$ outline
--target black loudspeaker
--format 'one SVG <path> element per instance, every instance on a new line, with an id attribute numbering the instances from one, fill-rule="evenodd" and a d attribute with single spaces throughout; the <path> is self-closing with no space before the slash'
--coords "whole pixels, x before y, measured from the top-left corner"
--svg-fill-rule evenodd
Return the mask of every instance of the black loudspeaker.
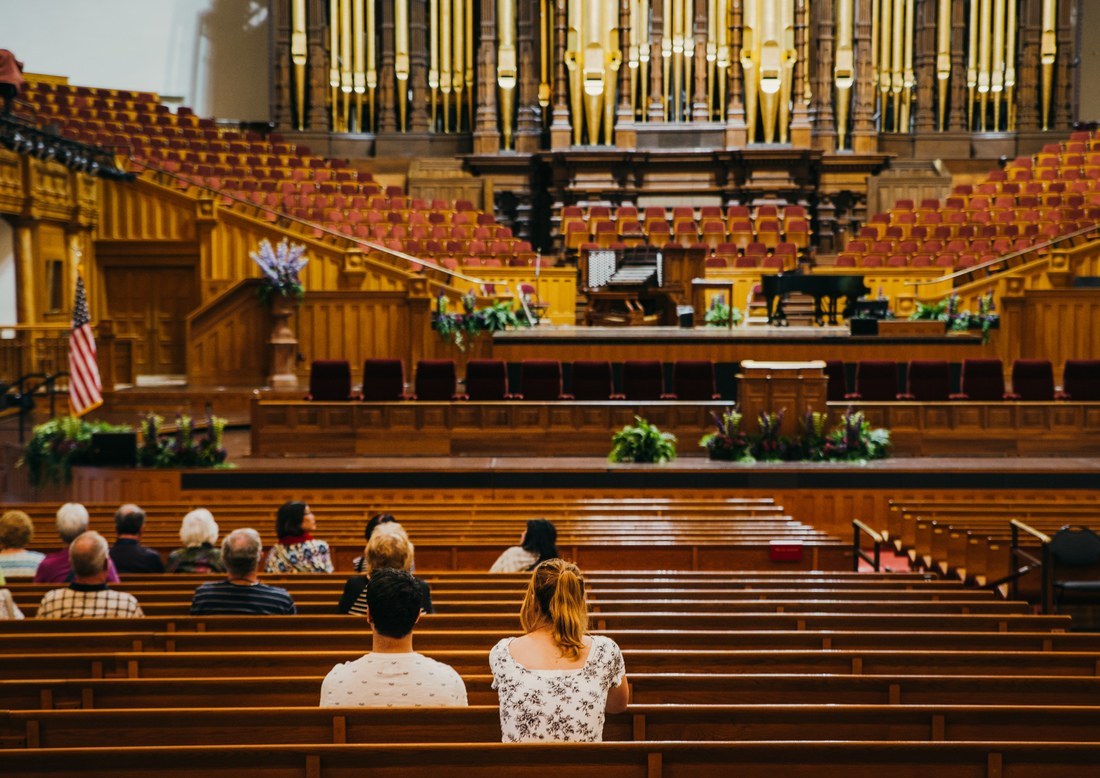
<path id="1" fill-rule="evenodd" d="M 93 433 L 91 440 L 91 450 L 88 464 L 97 467 L 135 467 L 137 459 L 137 432 L 125 432 Z"/>

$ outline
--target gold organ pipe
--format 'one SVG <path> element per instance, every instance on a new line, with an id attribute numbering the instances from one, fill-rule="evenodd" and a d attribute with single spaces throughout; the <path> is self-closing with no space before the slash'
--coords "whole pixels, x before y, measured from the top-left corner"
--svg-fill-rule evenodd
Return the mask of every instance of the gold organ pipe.
<path id="1" fill-rule="evenodd" d="M 1042 127 L 1044 131 L 1050 129 L 1050 120 L 1054 67 L 1057 54 L 1056 24 L 1057 6 L 1056 0 L 1043 0 L 1042 7 L 1040 49 L 1041 81 L 1041 103 Z"/>
<path id="2" fill-rule="evenodd" d="M 683 22 L 683 77 L 682 81 L 683 91 L 684 121 L 690 121 L 692 112 L 694 85 L 692 73 L 694 64 L 695 50 L 694 19 L 694 7 L 693 0 L 682 0 L 684 8 L 682 16 Z"/>
<path id="3" fill-rule="evenodd" d="M 353 57 L 353 89 L 356 96 L 356 129 L 361 132 L 363 130 L 362 125 L 363 96 L 366 91 L 365 58 L 365 0 L 353 0 L 352 9 Z"/>
<path id="4" fill-rule="evenodd" d="M 351 0 L 341 0 L 340 15 L 341 66 L 340 71 L 341 82 L 340 86 L 341 90 L 343 113 L 343 131 L 348 132 L 350 128 L 350 97 L 353 90 L 352 65 L 352 37 L 351 14 Z"/>
<path id="5" fill-rule="evenodd" d="M 978 0 L 972 0 L 970 6 L 968 60 L 967 73 L 968 103 L 968 129 L 972 130 L 974 125 L 973 117 L 978 79 L 978 29 L 980 9 Z"/>
<path id="6" fill-rule="evenodd" d="M 538 103 L 542 109 L 543 119 L 545 120 L 551 97 L 549 51 L 550 32 L 553 28 L 552 19 L 552 7 L 548 4 L 548 0 L 540 0 L 539 30 L 540 34 L 540 79 L 538 91 Z"/>
<path id="7" fill-rule="evenodd" d="M 909 132 L 910 107 L 912 102 L 915 85 L 915 77 L 913 57 L 915 0 L 905 0 L 905 19 L 902 82 L 902 107 L 900 124 L 895 128 L 900 132 Z"/>
<path id="8" fill-rule="evenodd" d="M 455 121 L 456 131 L 461 131 L 463 126 L 462 116 L 463 108 L 463 95 L 465 87 L 465 75 L 464 71 L 465 59 L 465 0 L 454 0 L 452 15 L 452 26 L 454 37 L 452 44 L 453 63 L 452 68 L 452 87 L 455 94 Z"/>
<path id="9" fill-rule="evenodd" d="M 640 10 L 638 0 L 628 0 L 629 9 L 626 52 L 627 64 L 630 70 L 630 101 L 632 118 L 636 110 L 638 94 L 638 71 L 640 63 L 639 38 Z"/>
<path id="10" fill-rule="evenodd" d="M 305 0 L 293 0 L 292 11 L 291 59 L 294 68 L 295 90 L 297 113 L 297 125 L 299 130 L 304 129 L 304 123 L 306 88 L 306 70 L 308 46 L 306 28 L 307 21 Z"/>
<path id="11" fill-rule="evenodd" d="M 707 7 L 707 37 L 705 47 L 705 54 L 708 70 L 708 119 L 713 117 L 715 109 L 715 91 L 717 70 L 718 4 L 717 0 L 708 0 Z"/>
<path id="12" fill-rule="evenodd" d="M 1016 126 L 1015 86 L 1016 82 L 1016 60 L 1017 18 L 1017 8 L 1015 0 L 1010 0 L 1007 4 L 1006 36 L 1005 75 L 1005 92 L 1007 131 L 1015 131 Z"/>
<path id="13" fill-rule="evenodd" d="M 892 62 L 891 49 L 893 30 L 893 0 L 879 0 L 880 10 L 880 34 L 881 38 L 879 52 L 879 98 L 882 129 L 886 130 L 886 116 L 890 90 L 892 86 L 890 71 Z"/>
<path id="14" fill-rule="evenodd" d="M 604 0 L 603 15 L 604 19 L 602 42 L 605 59 L 604 66 L 603 111 L 603 141 L 605 145 L 612 145 L 619 70 L 622 64 L 622 44 L 618 8 L 618 0 Z"/>
<path id="15" fill-rule="evenodd" d="M 811 10 L 810 8 L 811 0 L 805 0 L 803 18 L 802 22 L 804 30 L 803 41 L 803 48 L 799 55 L 804 63 L 803 70 L 804 76 L 803 81 L 804 85 L 803 94 L 803 99 L 804 103 L 808 108 L 812 101 L 812 95 L 811 60 L 809 56 L 811 35 Z"/>
<path id="16" fill-rule="evenodd" d="M 673 98 L 673 121 L 679 121 L 681 117 L 681 88 L 683 73 L 683 56 L 684 44 L 683 37 L 684 11 L 683 0 L 673 0 L 672 32 L 673 78 L 672 90 Z"/>
<path id="17" fill-rule="evenodd" d="M 474 71 L 474 38 L 473 31 L 474 5 L 473 0 L 466 0 L 465 7 L 465 70 L 464 75 L 467 101 L 468 125 L 471 130 L 474 126 L 475 108 Z"/>
<path id="18" fill-rule="evenodd" d="M 339 131 L 339 90 L 340 82 L 339 59 L 340 47 L 339 0 L 330 0 L 329 7 L 329 48 L 330 64 L 329 75 L 331 122 L 334 131 Z"/>
<path id="19" fill-rule="evenodd" d="M 589 144 L 597 144 L 599 140 L 602 111 L 602 99 L 604 95 L 604 79 L 605 51 L 601 43 L 603 32 L 603 4 L 601 0 L 586 0 L 582 4 L 583 18 L 582 22 L 583 64 L 582 72 L 585 120 L 587 127 L 587 136 Z"/>
<path id="20" fill-rule="evenodd" d="M 440 41 L 440 90 L 443 96 L 442 107 L 444 132 L 449 132 L 450 95 L 452 90 L 451 75 L 452 59 L 451 55 L 452 31 L 451 0 L 440 0 L 440 17 L 441 21 L 439 37 Z"/>
<path id="21" fill-rule="evenodd" d="M 669 120 L 669 100 L 672 51 L 671 18 L 671 0 L 662 0 L 662 28 L 661 51 L 663 74 L 661 99 L 663 108 L 663 115 L 665 120 Z"/>
<path id="22" fill-rule="evenodd" d="M 755 143 L 758 101 L 759 69 L 758 39 L 759 35 L 759 0 L 743 0 L 742 44 L 740 58 L 743 74 L 745 117 L 748 143 Z"/>
<path id="23" fill-rule="evenodd" d="M 581 0 L 567 0 L 567 44 L 565 61 L 568 71 L 572 129 L 574 145 L 580 145 L 582 140 L 583 122 L 582 59 L 583 53 L 582 34 Z"/>
<path id="24" fill-rule="evenodd" d="M 405 132 L 407 128 L 407 117 L 409 64 L 409 29 L 408 0 L 395 0 L 394 11 L 395 71 L 397 99 L 399 111 L 400 131 Z"/>
<path id="25" fill-rule="evenodd" d="M 836 49 L 834 69 L 834 83 L 836 91 L 836 122 L 838 137 L 838 148 L 845 148 L 847 140 L 847 129 L 852 87 L 854 83 L 854 52 L 853 48 L 854 16 L 854 0 L 837 0 L 836 15 Z"/>
<path id="26" fill-rule="evenodd" d="M 639 50 L 640 114 L 643 122 L 648 120 L 648 104 L 649 70 L 651 43 L 649 28 L 650 10 L 650 0 L 640 0 L 639 27 Z"/>
<path id="27" fill-rule="evenodd" d="M 782 49 L 781 38 L 782 12 L 776 1 L 764 0 L 761 17 L 763 33 L 760 37 L 759 79 L 760 109 L 765 144 L 774 142 L 782 77 Z"/>
<path id="28" fill-rule="evenodd" d="M 429 5 L 429 59 L 428 82 L 430 94 L 431 116 L 432 128 L 435 129 L 437 119 L 438 101 L 438 95 L 440 83 L 439 62 L 439 0 L 430 0 Z"/>
<path id="29" fill-rule="evenodd" d="M 716 63 L 718 74 L 718 120 L 724 122 L 726 118 L 726 107 L 728 87 L 727 82 L 731 65 L 730 60 L 731 55 L 729 42 L 730 20 L 730 9 L 729 0 L 717 0 L 717 31 Z"/>
<path id="30" fill-rule="evenodd" d="M 517 79 L 516 32 L 515 5 L 514 0 L 497 0 L 497 32 L 498 48 L 497 83 L 499 95 L 503 141 L 503 148 L 512 149 L 513 122 L 515 91 Z"/>
<path id="31" fill-rule="evenodd" d="M 375 111 L 376 91 L 378 84 L 375 43 L 377 31 L 376 24 L 376 10 L 374 0 L 366 0 L 366 70 L 365 79 L 368 92 L 368 128 L 373 131 L 375 124 Z"/>
<path id="32" fill-rule="evenodd" d="M 794 69 L 798 54 L 794 47 L 794 28 L 795 24 L 794 13 L 794 0 L 786 0 L 781 7 L 782 14 L 781 21 L 781 42 L 782 46 L 781 59 L 782 64 L 779 99 L 779 139 L 782 144 L 788 142 L 791 97 L 793 89 L 793 81 Z"/>
<path id="33" fill-rule="evenodd" d="M 1000 110 L 1004 84 L 1004 59 L 1006 0 L 994 0 L 992 42 L 992 67 L 990 88 L 993 102 L 993 123 L 992 128 L 995 132 L 1000 129 Z"/>
<path id="34" fill-rule="evenodd" d="M 892 29 L 890 75 L 891 95 L 893 106 L 892 127 L 894 131 L 898 131 L 900 126 L 900 109 L 901 95 L 903 88 L 903 71 L 905 7 L 906 0 L 894 0 L 892 20 L 893 24 Z"/>
<path id="35" fill-rule="evenodd" d="M 946 107 L 949 91 L 948 91 L 951 72 L 951 0 L 938 0 L 936 71 L 938 90 L 938 127 L 940 131 L 945 131 L 947 112 Z M 954 110 L 961 110 L 957 105 Z"/>
<path id="36" fill-rule="evenodd" d="M 979 120 L 979 128 L 984 131 L 986 127 L 986 117 L 991 77 L 991 65 L 992 59 L 991 42 L 992 0 L 981 0 L 980 7 L 979 56 L 978 69 L 978 88 L 980 113 Z"/>
<path id="37" fill-rule="evenodd" d="M 880 22 L 881 8 L 882 0 L 872 0 L 871 17 L 871 42 L 870 59 L 871 81 L 873 93 L 877 92 L 878 79 Z"/>

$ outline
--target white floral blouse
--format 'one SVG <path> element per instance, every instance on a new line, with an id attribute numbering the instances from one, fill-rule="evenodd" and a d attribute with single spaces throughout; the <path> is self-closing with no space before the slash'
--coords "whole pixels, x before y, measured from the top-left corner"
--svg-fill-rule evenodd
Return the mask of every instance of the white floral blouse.
<path id="1" fill-rule="evenodd" d="M 303 542 L 287 545 L 277 543 L 271 547 L 266 560 L 265 571 L 269 573 L 332 573 L 334 570 L 329 547 L 325 541 L 312 539 Z"/>
<path id="2" fill-rule="evenodd" d="M 489 571 L 491 573 L 511 573 L 531 570 L 538 561 L 538 555 L 519 546 L 514 546 L 505 550 L 492 565 Z"/>
<path id="3" fill-rule="evenodd" d="M 502 742 L 548 741 L 596 742 L 602 740 L 608 690 L 621 684 L 625 671 L 625 665 L 620 649 L 614 641 L 604 636 L 591 635 L 592 642 L 586 663 L 582 668 L 563 670 L 531 670 L 521 665 L 512 657 L 509 646 L 513 638 L 501 639 L 490 652 L 490 665 L 494 678 L 492 686 L 498 691 Z"/>

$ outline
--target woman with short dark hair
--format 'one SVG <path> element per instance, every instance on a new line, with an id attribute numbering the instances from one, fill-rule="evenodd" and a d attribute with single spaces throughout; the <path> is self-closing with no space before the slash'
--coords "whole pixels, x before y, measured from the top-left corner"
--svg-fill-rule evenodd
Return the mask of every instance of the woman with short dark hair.
<path id="1" fill-rule="evenodd" d="M 273 545 L 267 556 L 265 571 L 269 573 L 330 573 L 334 570 L 328 545 L 325 541 L 314 539 L 311 534 L 316 528 L 316 520 L 308 505 L 303 502 L 292 501 L 284 504 L 277 510 L 276 525 L 277 543 Z"/>
<path id="2" fill-rule="evenodd" d="M 549 559 L 554 559 L 560 556 L 556 544 L 556 529 L 552 522 L 545 519 L 533 519 L 528 521 L 525 531 L 521 537 L 520 545 L 509 548 L 502 553 L 489 570 L 490 573 L 501 573 L 520 572 L 533 570 L 538 564 Z"/>

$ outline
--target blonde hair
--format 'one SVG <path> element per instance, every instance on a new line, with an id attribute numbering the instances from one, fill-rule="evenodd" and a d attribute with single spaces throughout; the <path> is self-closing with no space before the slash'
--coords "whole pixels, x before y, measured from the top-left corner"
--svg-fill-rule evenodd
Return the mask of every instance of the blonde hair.
<path id="1" fill-rule="evenodd" d="M 18 510 L 12 510 L 4 513 L 0 518 L 0 548 L 9 549 L 25 548 L 33 538 L 34 534 L 33 522 L 25 512 Z"/>
<path id="2" fill-rule="evenodd" d="M 583 575 L 577 566 L 560 559 L 551 559 L 543 562 L 534 569 L 520 612 L 521 626 L 527 633 L 549 626 L 563 657 L 572 660 L 577 660 L 584 645 L 583 640 L 588 628 L 588 616 Z"/>
<path id="3" fill-rule="evenodd" d="M 390 568 L 407 571 L 411 569 L 413 561 L 413 550 L 403 530 L 399 532 L 384 532 L 376 531 L 366 546 L 364 556 L 366 574 L 378 568 Z"/>

